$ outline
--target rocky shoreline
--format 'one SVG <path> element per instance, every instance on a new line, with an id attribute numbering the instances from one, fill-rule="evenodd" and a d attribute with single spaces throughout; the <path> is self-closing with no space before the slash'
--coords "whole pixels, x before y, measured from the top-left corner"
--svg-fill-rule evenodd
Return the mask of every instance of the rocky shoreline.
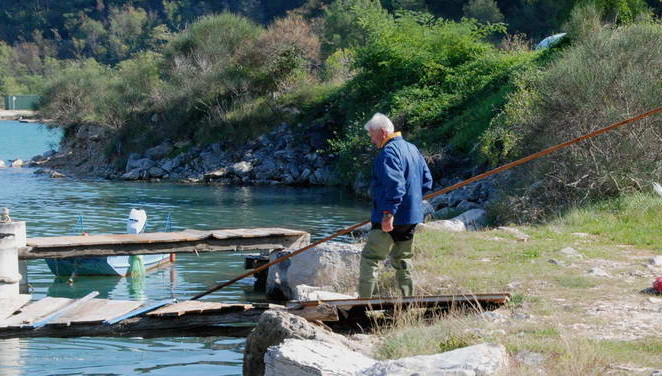
<path id="1" fill-rule="evenodd" d="M 92 126 L 79 126 L 75 132 L 64 139 L 58 151 L 50 151 L 35 157 L 31 161 L 23 162 L 23 166 L 38 168 L 35 172 L 55 178 L 70 177 L 88 177 L 114 180 L 158 182 L 163 181 L 194 184 L 249 185 L 332 186 L 351 187 L 356 195 L 367 198 L 369 179 L 360 177 L 352 182 L 342 182 L 335 169 L 337 157 L 328 151 L 329 131 L 323 128 L 303 129 L 282 124 L 274 130 L 248 142 L 239 147 L 221 142 L 201 147 L 181 142 L 166 142 L 139 153 L 131 153 L 126 160 L 111 161 L 104 155 L 105 140 L 111 137 L 111 132 L 104 128 Z M 447 219 L 472 209 L 484 209 L 491 200 L 495 199 L 500 185 L 504 184 L 508 177 L 498 176 L 480 181 L 431 200 L 428 210 L 437 219 Z M 435 189 L 439 189 L 456 183 L 477 172 L 462 166 L 471 165 L 465 161 L 458 161 L 448 156 L 430 156 L 428 161 L 435 177 Z"/>
<path id="2" fill-rule="evenodd" d="M 30 162 L 30 166 L 54 170 L 66 175 L 103 178 L 117 180 L 169 181 L 191 183 L 207 183 L 245 185 L 336 185 L 340 183 L 333 169 L 335 155 L 326 152 L 328 135 L 324 129 L 309 131 L 304 135 L 297 134 L 296 130 L 284 124 L 274 130 L 255 139 L 238 148 L 223 142 L 215 143 L 201 148 L 184 142 L 166 142 L 139 153 L 131 153 L 125 163 L 111 162 L 104 157 L 103 145 L 101 141 L 109 137 L 109 132 L 98 127 L 80 126 L 74 135 L 64 140 L 59 151 L 36 157 Z"/>

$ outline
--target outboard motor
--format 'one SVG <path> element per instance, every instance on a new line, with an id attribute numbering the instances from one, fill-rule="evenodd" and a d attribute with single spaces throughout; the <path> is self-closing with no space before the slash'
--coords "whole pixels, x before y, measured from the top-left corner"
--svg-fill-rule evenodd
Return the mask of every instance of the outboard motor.
<path id="1" fill-rule="evenodd" d="M 139 234 L 144 232 L 146 225 L 147 220 L 147 216 L 145 210 L 139 209 L 131 209 L 129 217 L 127 223 L 127 234 Z"/>
<path id="2" fill-rule="evenodd" d="M 145 210 L 139 209 L 131 209 L 127 224 L 127 234 L 139 234 L 144 232 L 146 226 L 147 218 Z M 129 275 L 133 277 L 143 276 L 146 272 L 142 255 L 130 255 L 129 260 L 130 266 L 129 271 Z"/>

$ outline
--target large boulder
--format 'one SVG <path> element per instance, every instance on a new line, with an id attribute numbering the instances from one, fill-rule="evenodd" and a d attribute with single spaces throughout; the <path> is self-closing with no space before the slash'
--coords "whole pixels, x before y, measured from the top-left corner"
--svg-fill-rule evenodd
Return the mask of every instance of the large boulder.
<path id="1" fill-rule="evenodd" d="M 292 300 L 301 301 L 313 301 L 328 300 L 349 299 L 353 299 L 357 297 L 357 293 L 352 295 L 328 291 L 334 289 L 331 287 L 324 287 L 310 286 L 303 284 L 296 286 L 293 292 Z"/>
<path id="2" fill-rule="evenodd" d="M 486 211 L 482 209 L 471 209 L 452 219 L 446 220 L 434 221 L 419 225 L 418 229 L 421 231 L 445 231 L 452 232 L 475 231 L 479 230 L 487 226 L 488 220 Z"/>
<path id="3" fill-rule="evenodd" d="M 432 231 L 455 232 L 462 232 L 467 231 L 465 224 L 461 221 L 452 219 L 448 220 L 441 220 L 424 223 L 417 226 L 417 231 L 423 232 Z"/>
<path id="4" fill-rule="evenodd" d="M 269 268 L 267 283 L 267 295 L 274 297 L 283 297 L 287 299 L 294 299 L 296 294 L 296 287 L 303 284 L 311 286 L 330 286 L 333 291 L 355 291 L 358 281 L 360 257 L 362 249 L 361 245 L 331 242 L 319 246 L 284 261 Z M 272 253 L 270 257 L 270 262 L 293 251 L 286 250 Z"/>
<path id="5" fill-rule="evenodd" d="M 487 226 L 488 222 L 487 212 L 482 209 L 471 209 L 456 217 L 453 219 L 463 222 L 467 228 L 468 231 L 477 231 Z"/>
<path id="6" fill-rule="evenodd" d="M 265 374 L 265 354 L 269 347 L 278 345 L 287 339 L 301 339 L 322 341 L 328 344 L 344 348 L 348 351 L 368 351 L 362 342 L 353 341 L 319 326 L 313 325 L 301 317 L 282 311 L 270 310 L 264 312 L 260 317 L 258 323 L 246 340 L 243 363 L 243 376 L 260 376 Z"/>
<path id="7" fill-rule="evenodd" d="M 443 353 L 432 355 L 419 356 L 379 362 L 370 368 L 362 371 L 361 375 L 372 376 L 408 376 L 412 375 L 423 376 L 454 376 L 458 375 L 467 376 L 483 376 L 500 374 L 505 371 L 509 363 L 509 357 L 503 345 L 483 343 L 477 345 L 466 347 Z"/>
<path id="8" fill-rule="evenodd" d="M 365 355 L 353 351 L 342 344 L 320 342 L 319 340 L 285 339 L 281 345 L 270 347 L 264 357 L 265 376 L 320 376 L 324 375 L 355 376 L 363 375 L 372 376 L 484 376 L 502 374 L 506 371 L 509 364 L 509 357 L 503 345 L 485 343 L 458 349 L 443 353 L 383 361 L 377 361 Z"/>
<path id="9" fill-rule="evenodd" d="M 264 357 L 265 369 L 265 376 L 321 376 L 325 375 L 342 376 L 355 376 L 377 363 L 374 359 L 360 353 L 354 352 L 344 346 L 313 340 L 287 339 L 279 346 L 270 347 Z"/>
<path id="10" fill-rule="evenodd" d="M 23 167 L 24 163 L 24 161 L 20 159 L 15 160 L 11 161 L 10 167 L 15 168 L 19 168 Z"/>

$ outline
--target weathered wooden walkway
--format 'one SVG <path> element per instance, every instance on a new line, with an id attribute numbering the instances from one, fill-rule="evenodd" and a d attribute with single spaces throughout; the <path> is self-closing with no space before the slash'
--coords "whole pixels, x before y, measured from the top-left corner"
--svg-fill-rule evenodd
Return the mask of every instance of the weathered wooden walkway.
<path id="1" fill-rule="evenodd" d="M 19 249 L 19 259 L 26 259 L 81 257 L 170 253 L 186 253 L 263 250 L 271 250 L 303 247 L 310 243 L 310 234 L 306 232 L 280 228 L 254 228 L 252 229 L 228 229 L 204 231 L 191 229 L 179 232 L 160 232 L 140 234 L 114 234 L 83 236 L 44 237 L 27 239 L 27 247 Z"/>
<path id="2" fill-rule="evenodd" d="M 178 336 L 208 336 L 212 335 L 245 336 L 265 310 L 283 310 L 311 321 L 320 321 L 335 327 L 346 327 L 371 320 L 365 312 L 376 310 L 388 310 L 414 308 L 430 310 L 447 310 L 453 307 L 462 307 L 477 311 L 496 308 L 509 300 L 510 294 L 489 294 L 360 299 L 295 302 L 287 306 L 271 304 L 234 304 L 200 301 L 167 302 L 143 304 L 135 301 L 119 301 L 103 299 L 94 299 L 95 292 L 83 298 L 75 299 L 49 297 L 26 304 L 26 296 L 21 296 L 5 309 L 0 317 L 0 338 L 27 337 L 128 336 L 155 337 Z"/>

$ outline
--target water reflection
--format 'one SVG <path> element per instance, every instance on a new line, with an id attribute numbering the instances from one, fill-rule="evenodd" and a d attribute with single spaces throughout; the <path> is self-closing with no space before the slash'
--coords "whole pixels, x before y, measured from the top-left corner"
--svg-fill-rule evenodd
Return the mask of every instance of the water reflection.
<path id="1" fill-rule="evenodd" d="M 93 291 L 99 291 L 97 298 L 103 299 L 107 299 L 112 296 L 112 292 L 118 285 L 121 279 L 120 277 L 98 277 L 77 277 L 72 284 L 67 277 L 55 277 L 50 285 L 48 286 L 47 295 L 54 297 L 81 298 Z"/>

